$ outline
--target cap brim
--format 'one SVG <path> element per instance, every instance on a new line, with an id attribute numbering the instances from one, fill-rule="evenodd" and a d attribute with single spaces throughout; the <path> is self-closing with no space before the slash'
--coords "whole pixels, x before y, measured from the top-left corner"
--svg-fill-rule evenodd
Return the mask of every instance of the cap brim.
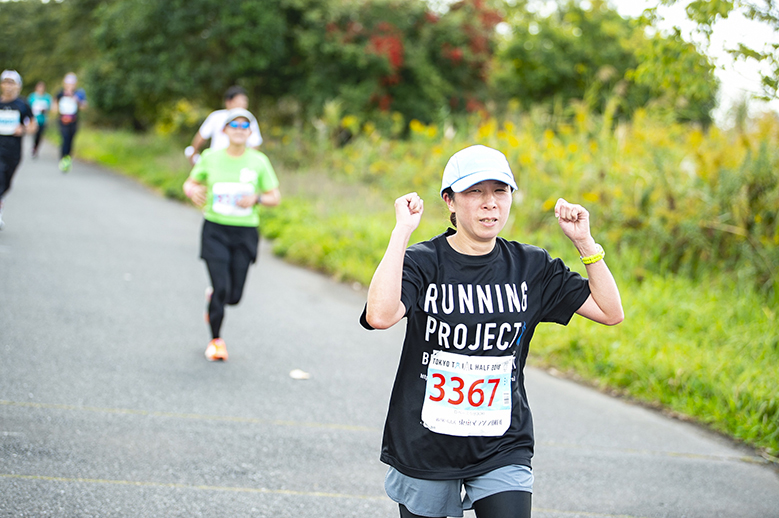
<path id="1" fill-rule="evenodd" d="M 256 124 L 256 120 L 252 113 L 247 110 L 241 109 L 235 109 L 231 110 L 225 122 L 225 126 L 234 120 L 242 117 L 247 119 L 251 124 Z"/>
<path id="2" fill-rule="evenodd" d="M 517 190 L 516 184 L 512 176 L 502 171 L 486 170 L 488 171 L 478 171 L 461 178 L 451 184 L 450 188 L 455 192 L 461 192 L 478 183 L 488 180 L 493 180 L 502 182 L 510 186 L 513 190 Z"/>

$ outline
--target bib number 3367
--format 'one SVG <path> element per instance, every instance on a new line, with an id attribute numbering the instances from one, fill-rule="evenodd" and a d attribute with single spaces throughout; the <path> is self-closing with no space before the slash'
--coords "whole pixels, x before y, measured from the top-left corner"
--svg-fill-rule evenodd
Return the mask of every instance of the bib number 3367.
<path id="1" fill-rule="evenodd" d="M 428 368 L 425 400 L 422 409 L 422 423 L 431 431 L 442 434 L 458 436 L 500 436 L 508 429 L 511 417 L 511 378 L 513 357 L 472 357 L 440 351 L 433 351 Z"/>

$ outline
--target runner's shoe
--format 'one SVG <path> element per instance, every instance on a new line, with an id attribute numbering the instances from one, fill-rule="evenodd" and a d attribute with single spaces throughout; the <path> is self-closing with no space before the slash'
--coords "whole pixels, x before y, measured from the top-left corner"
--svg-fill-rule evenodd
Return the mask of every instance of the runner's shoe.
<path id="1" fill-rule="evenodd" d="M 206 324 L 210 324 L 210 319 L 209 308 L 211 300 L 213 293 L 213 287 L 210 286 L 205 289 L 205 299 L 206 303 L 205 305 L 204 320 Z"/>
<path id="2" fill-rule="evenodd" d="M 63 173 L 67 173 L 71 168 L 72 164 L 72 160 L 70 156 L 66 155 L 60 160 L 59 164 L 59 168 Z"/>
<path id="3" fill-rule="evenodd" d="M 207 360 L 212 361 L 220 360 L 223 361 L 227 361 L 228 355 L 225 342 L 221 338 L 217 338 L 210 341 L 205 352 L 205 356 Z"/>

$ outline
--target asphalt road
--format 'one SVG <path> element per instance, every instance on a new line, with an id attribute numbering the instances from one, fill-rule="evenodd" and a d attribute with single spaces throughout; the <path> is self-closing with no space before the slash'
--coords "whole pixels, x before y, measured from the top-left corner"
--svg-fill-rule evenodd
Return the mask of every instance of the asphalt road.
<path id="1" fill-rule="evenodd" d="M 164 199 L 119 175 L 77 161 L 67 176 L 57 171 L 55 150 L 47 146 L 38 160 L 24 159 L 5 204 L 6 227 L 0 237 L 0 517 L 395 517 L 398 510 L 382 491 L 385 468 L 378 460 L 382 426 L 402 336 L 402 328 L 368 333 L 357 325 L 365 293 L 274 258 L 264 242 L 259 263 L 252 268 L 242 304 L 228 310 L 223 332 L 231 356 L 227 363 L 208 363 L 202 355 L 209 336 L 203 318 L 206 271 L 197 254 L 201 215 L 193 208 Z M 779 518 L 779 474 L 753 453 L 701 429 L 530 368 L 528 390 L 535 417 L 538 442 L 535 461 L 534 517 L 546 518 L 609 517 L 634 518 L 686 517 Z M 296 380 L 289 376 L 294 368 L 310 373 L 310 380 Z"/>

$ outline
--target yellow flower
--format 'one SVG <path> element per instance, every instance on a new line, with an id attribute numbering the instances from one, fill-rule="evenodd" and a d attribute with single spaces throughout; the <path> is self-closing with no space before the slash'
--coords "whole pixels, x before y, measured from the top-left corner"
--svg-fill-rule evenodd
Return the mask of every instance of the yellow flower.
<path id="1" fill-rule="evenodd" d="M 426 128 L 426 127 L 423 123 L 416 119 L 414 119 L 410 121 L 409 126 L 412 132 L 421 134 L 421 133 L 425 132 Z"/>
<path id="2" fill-rule="evenodd" d="M 582 194 L 583 199 L 588 202 L 595 203 L 599 201 L 600 197 L 598 193 L 594 192 L 586 192 Z"/>

